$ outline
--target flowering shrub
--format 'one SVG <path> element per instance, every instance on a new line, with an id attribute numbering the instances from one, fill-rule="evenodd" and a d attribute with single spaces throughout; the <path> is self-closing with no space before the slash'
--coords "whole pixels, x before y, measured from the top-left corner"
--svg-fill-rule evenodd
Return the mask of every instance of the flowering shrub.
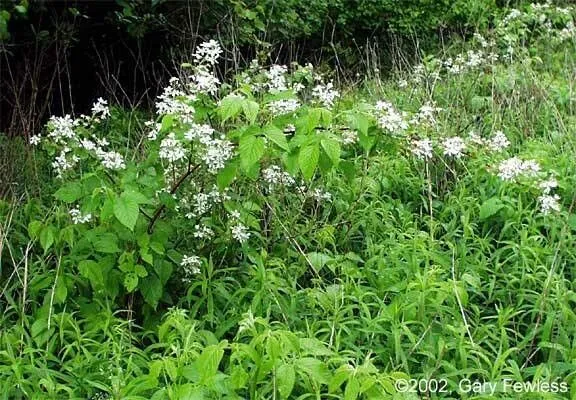
<path id="1" fill-rule="evenodd" d="M 88 116 L 51 118 L 44 133 L 30 140 L 46 152 L 58 186 L 52 211 L 33 202 L 14 212 L 1 203 L 0 246 L 10 237 L 2 259 L 14 263 L 13 286 L 26 282 L 24 293 L 8 289 L 5 330 L 0 331 L 0 377 L 9 383 L 0 389 L 3 398 L 31 397 L 37 391 L 58 398 L 224 398 L 239 399 L 327 397 L 351 399 L 379 399 L 394 396 L 396 378 L 439 376 L 455 399 L 463 396 L 458 380 L 482 374 L 508 379 L 512 366 L 515 379 L 530 380 L 536 375 L 572 378 L 562 365 L 570 361 L 574 333 L 572 261 L 576 223 L 569 205 L 574 176 L 571 124 L 574 120 L 569 82 L 575 57 L 563 47 L 574 43 L 550 40 L 564 27 L 524 33 L 513 45 L 512 57 L 502 36 L 517 28 L 511 27 L 474 35 L 461 51 L 430 58 L 389 82 L 368 82 L 364 88 L 345 91 L 311 66 L 252 65 L 229 80 L 214 73 L 222 51 L 215 40 L 202 44 L 163 91 L 137 145 L 128 142 L 115 120 L 118 110 L 99 98 Z M 31 219 L 27 235 L 10 226 L 13 214 L 18 222 Z M 550 20 L 565 12 L 546 8 Z M 527 37 L 536 50 L 524 51 Z M 24 309 L 34 320 L 20 319 Z"/>
<path id="2" fill-rule="evenodd" d="M 91 115 L 73 119 L 69 116 L 50 118 L 45 138 L 32 137 L 31 144 L 41 143 L 53 157 L 52 168 L 63 184 L 54 196 L 70 206 L 67 212 L 73 225 L 63 228 L 59 241 L 54 238 L 53 228 L 34 223 L 30 231 L 39 237 L 45 250 L 53 245 L 68 246 L 70 252 L 78 257 L 78 271 L 91 282 L 92 289 L 113 297 L 139 290 L 147 303 L 155 307 L 166 294 L 164 289 L 176 269 L 183 282 L 189 282 L 224 251 L 213 246 L 229 240 L 242 248 L 245 253 L 282 239 L 288 228 L 282 223 L 280 214 L 315 203 L 315 209 L 331 201 L 331 194 L 323 189 L 323 178 L 334 171 L 349 172 L 349 163 L 340 163 L 342 158 L 355 157 L 358 144 L 366 154 L 376 151 L 390 139 L 401 142 L 400 154 L 424 161 L 431 196 L 433 169 L 467 164 L 470 157 L 486 160 L 489 169 L 504 181 L 530 186 L 541 193 L 537 198 L 544 214 L 560 210 L 560 197 L 554 193 L 554 176 L 542 171 L 537 161 L 513 157 L 502 160 L 511 143 L 501 130 L 486 138 L 472 132 L 463 137 L 444 134 L 443 109 L 428 101 L 414 112 L 402 111 L 386 99 L 371 105 L 361 101 L 349 108 L 338 104 L 341 94 L 309 65 L 291 69 L 278 64 L 264 69 L 254 61 L 249 69 L 236 77 L 237 86 L 222 85 L 214 70 L 222 51 L 218 43 L 212 40 L 201 44 L 193 55 L 193 64 L 183 65 L 188 74 L 172 79 L 156 102 L 157 119 L 146 123 L 148 130 L 144 154 L 128 159 L 106 139 L 106 121 L 110 114 L 106 100 L 100 99 L 94 104 Z M 502 51 L 509 55 L 508 47 L 498 47 L 496 41 L 477 34 L 473 38 L 483 49 L 445 60 L 429 59 L 398 85 L 406 88 L 408 81 L 428 87 L 444 77 L 485 68 L 494 69 Z M 517 27 L 511 21 L 535 19 L 533 15 L 513 12 L 499 26 L 496 37 L 506 39 Z M 547 18 L 563 18 L 570 12 L 559 8 L 554 15 L 536 19 L 546 25 Z M 314 210 L 303 217 L 315 219 L 317 215 Z M 174 234 L 183 238 L 175 246 Z"/>

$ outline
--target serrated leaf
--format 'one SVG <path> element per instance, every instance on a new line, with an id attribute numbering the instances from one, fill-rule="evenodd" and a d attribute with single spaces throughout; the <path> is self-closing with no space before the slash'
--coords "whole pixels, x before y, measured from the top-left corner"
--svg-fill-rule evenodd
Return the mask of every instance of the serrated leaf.
<path id="1" fill-rule="evenodd" d="M 140 290 L 142 294 L 145 301 L 154 308 L 156 308 L 160 299 L 161 299 L 163 292 L 163 287 L 161 281 L 155 274 L 151 274 L 141 281 L 140 286 Z"/>
<path id="2" fill-rule="evenodd" d="M 293 390 L 295 382 L 295 370 L 292 364 L 285 363 L 279 366 L 276 371 L 276 382 L 279 393 L 281 399 L 288 399 Z"/>
<path id="3" fill-rule="evenodd" d="M 228 95 L 220 101 L 217 110 L 218 115 L 220 116 L 223 122 L 238 115 L 242 110 L 244 98 L 236 95 Z"/>
<path id="4" fill-rule="evenodd" d="M 255 164 L 259 161 L 264 154 L 265 150 L 265 146 L 264 139 L 253 135 L 249 135 L 241 138 L 239 142 L 239 151 L 241 164 L 243 169 L 248 170 Z"/>
<path id="5" fill-rule="evenodd" d="M 125 226 L 129 229 L 133 231 L 137 221 L 139 213 L 139 206 L 137 201 L 132 197 L 131 192 L 123 192 L 120 196 L 115 198 L 114 201 L 113 211 L 115 216 L 121 224 Z"/>
<path id="6" fill-rule="evenodd" d="M 316 252 L 312 252 L 307 254 L 307 256 L 308 260 L 316 272 L 317 274 L 326 264 L 326 263 L 332 260 L 332 257 L 323 253 Z"/>
<path id="7" fill-rule="evenodd" d="M 54 241 L 54 227 L 50 226 L 45 226 L 40 232 L 40 233 L 39 237 L 41 246 L 45 252 L 53 245 Z"/>
<path id="8" fill-rule="evenodd" d="M 256 102 L 252 100 L 244 100 L 242 103 L 242 108 L 243 112 L 250 124 L 254 123 L 257 117 L 259 109 L 259 104 Z"/>
<path id="9" fill-rule="evenodd" d="M 337 166 L 340 160 L 341 147 L 339 141 L 330 138 L 326 138 L 321 140 L 321 145 L 323 149 L 326 154 L 330 159 L 334 166 Z"/>
<path id="10" fill-rule="evenodd" d="M 98 252 L 111 254 L 120 252 L 118 245 L 118 238 L 115 234 L 111 233 L 104 233 L 96 235 L 92 238 L 92 244 L 95 250 Z"/>
<path id="11" fill-rule="evenodd" d="M 499 198 L 493 197 L 484 202 L 480 207 L 480 212 L 479 216 L 480 220 L 484 220 L 489 218 L 497 213 L 505 206 Z"/>
<path id="12" fill-rule="evenodd" d="M 289 147 L 286 137 L 283 131 L 279 128 L 273 125 L 268 125 L 270 126 L 265 127 L 263 131 L 265 137 L 284 150 L 288 151 Z"/>
<path id="13" fill-rule="evenodd" d="M 82 187 L 78 182 L 73 182 L 67 184 L 63 186 L 55 192 L 54 196 L 59 200 L 63 201 L 67 203 L 71 203 L 75 202 L 82 197 Z"/>
<path id="14" fill-rule="evenodd" d="M 318 163 L 320 153 L 318 144 L 314 143 L 300 149 L 298 157 L 298 164 L 303 175 L 305 179 L 310 180 L 313 176 Z"/>

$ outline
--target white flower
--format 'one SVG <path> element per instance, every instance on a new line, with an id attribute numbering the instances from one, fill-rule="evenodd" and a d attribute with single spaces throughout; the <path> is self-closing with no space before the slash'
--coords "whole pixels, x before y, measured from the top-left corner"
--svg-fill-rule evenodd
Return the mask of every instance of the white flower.
<path id="1" fill-rule="evenodd" d="M 147 139 L 152 141 L 156 140 L 158 135 L 160 132 L 162 125 L 161 123 L 157 123 L 153 121 L 147 121 L 143 124 L 151 130 L 147 133 Z"/>
<path id="2" fill-rule="evenodd" d="M 509 147 L 510 143 L 510 142 L 506 136 L 502 131 L 496 131 L 493 137 L 488 140 L 488 146 L 490 150 L 495 151 L 501 151 Z"/>
<path id="3" fill-rule="evenodd" d="M 214 130 L 211 126 L 204 124 L 201 125 L 194 123 L 190 125 L 190 129 L 184 134 L 185 139 L 192 141 L 193 140 L 197 140 L 201 143 L 205 145 L 209 144 L 212 139 L 213 134 Z"/>
<path id="4" fill-rule="evenodd" d="M 432 142 L 428 139 L 424 139 L 420 140 L 416 140 L 412 142 L 413 146 L 411 152 L 419 158 L 422 159 L 427 159 L 433 157 L 433 151 Z"/>
<path id="5" fill-rule="evenodd" d="M 195 75 L 191 76 L 193 83 L 191 86 L 192 90 L 209 94 L 213 94 L 217 93 L 220 83 L 219 79 L 211 73 L 203 68 L 199 68 Z"/>
<path id="6" fill-rule="evenodd" d="M 234 210 L 229 213 L 229 217 L 234 220 L 239 220 L 241 217 L 240 211 Z"/>
<path id="7" fill-rule="evenodd" d="M 193 106 L 192 106 L 187 103 L 192 103 L 196 100 L 195 96 L 186 93 L 177 86 L 180 85 L 180 80 L 174 77 L 170 79 L 170 84 L 164 90 L 162 94 L 157 97 L 158 99 L 155 106 L 158 114 L 161 115 L 170 114 L 179 115 L 183 118 L 184 122 L 190 122 L 195 111 Z"/>
<path id="8" fill-rule="evenodd" d="M 282 99 L 284 100 L 279 100 L 271 102 L 267 105 L 269 109 L 274 116 L 277 116 L 291 113 L 295 111 L 300 107 L 300 102 L 296 99 Z"/>
<path id="9" fill-rule="evenodd" d="M 312 96 L 314 97 L 327 108 L 331 108 L 333 105 L 336 98 L 340 96 L 339 92 L 333 88 L 333 82 L 329 82 L 327 85 L 319 84 L 313 88 L 312 92 Z"/>
<path id="10" fill-rule="evenodd" d="M 295 184 L 295 181 L 291 175 L 286 172 L 282 171 L 280 167 L 276 165 L 272 165 L 262 171 L 263 178 L 269 185 L 269 189 L 272 190 L 274 186 L 291 186 Z"/>
<path id="11" fill-rule="evenodd" d="M 235 239 L 241 243 L 241 244 L 245 242 L 250 238 L 250 234 L 248 231 L 247 227 L 240 223 L 239 223 L 231 227 L 232 237 Z"/>
<path id="12" fill-rule="evenodd" d="M 538 201 L 540 202 L 540 206 L 543 214 L 547 215 L 552 211 L 559 212 L 561 207 L 559 202 L 560 198 L 558 195 L 553 195 L 545 194 L 538 197 Z"/>
<path id="13" fill-rule="evenodd" d="M 220 45 L 217 41 L 213 40 L 209 40 L 209 41 L 201 43 L 196 49 L 193 57 L 197 63 L 202 64 L 214 65 L 217 63 L 218 59 L 222 53 L 222 49 Z"/>
<path id="14" fill-rule="evenodd" d="M 466 145 L 463 139 L 459 137 L 455 136 L 456 137 L 447 138 L 442 142 L 443 152 L 444 155 L 459 158 L 461 157 L 465 149 Z"/>
<path id="15" fill-rule="evenodd" d="M 93 104 L 92 111 L 92 115 L 99 118 L 106 118 L 110 116 L 110 112 L 107 101 L 100 97 L 100 98 L 97 99 L 96 103 Z"/>
<path id="16" fill-rule="evenodd" d="M 358 133 L 354 130 L 346 130 L 342 133 L 341 137 L 341 141 L 343 145 L 351 145 L 357 142 L 358 140 Z"/>
<path id="17" fill-rule="evenodd" d="M 90 213 L 84 214 L 83 215 L 77 206 L 69 211 L 70 216 L 71 215 L 73 223 L 76 224 L 80 224 L 90 222 L 92 218 L 92 216 Z"/>
<path id="18" fill-rule="evenodd" d="M 329 202 L 332 200 L 332 196 L 330 192 L 324 191 L 319 188 L 315 188 L 311 195 L 316 201 L 320 202 L 325 201 Z"/>
<path id="19" fill-rule="evenodd" d="M 160 145 L 159 157 L 170 162 L 175 162 L 184 158 L 186 154 L 181 142 L 176 139 L 173 133 L 170 133 L 167 137 L 163 139 Z"/>
<path id="20" fill-rule="evenodd" d="M 385 101 L 378 101 L 375 106 L 377 122 L 380 127 L 392 133 L 399 133 L 407 129 L 409 125 L 406 119 L 406 113 L 401 113 L 396 110 L 392 104 Z"/>
<path id="21" fill-rule="evenodd" d="M 66 142 L 66 139 L 70 139 L 75 138 L 76 135 L 73 128 L 76 124 L 76 121 L 71 119 L 70 115 L 65 115 L 67 116 L 61 117 L 52 116 L 48 123 L 49 132 L 47 136 L 53 139 L 57 143 L 62 143 Z"/>
<path id="22" fill-rule="evenodd" d="M 122 155 L 117 152 L 113 151 L 105 152 L 100 149 L 96 149 L 96 155 L 100 160 L 105 168 L 115 170 L 124 169 L 126 166 Z"/>
<path id="23" fill-rule="evenodd" d="M 191 275 L 196 275 L 201 273 L 200 267 L 202 263 L 199 257 L 194 255 L 190 256 L 184 255 L 180 264 L 183 267 L 185 276 L 184 279 L 185 282 L 191 282 Z"/>
<path id="24" fill-rule="evenodd" d="M 205 151 L 201 158 L 207 166 L 209 172 L 214 173 L 218 172 L 220 169 L 224 168 L 226 161 L 232 158 L 233 154 L 233 143 L 223 138 L 219 139 L 213 139 L 208 143 L 207 143 Z"/>
<path id="25" fill-rule="evenodd" d="M 80 142 L 80 146 L 86 150 L 89 151 L 95 151 L 97 148 L 97 144 L 92 141 L 88 139 L 81 139 Z"/>
<path id="26" fill-rule="evenodd" d="M 472 143 L 478 145 L 484 145 L 486 144 L 486 140 L 484 139 L 479 135 L 473 131 L 470 131 L 468 135 L 468 140 Z"/>
<path id="27" fill-rule="evenodd" d="M 428 102 L 421 106 L 417 114 L 413 116 L 410 122 L 413 124 L 423 124 L 425 123 L 433 126 L 437 123 L 434 114 L 442 110 L 441 108 L 435 107 L 434 103 Z"/>
<path id="28" fill-rule="evenodd" d="M 508 181 L 513 181 L 517 178 L 521 176 L 534 176 L 540 171 L 540 167 L 538 163 L 534 160 L 524 161 L 517 157 L 513 157 L 503 161 L 499 164 L 498 171 L 498 176 L 502 179 Z"/>
<path id="29" fill-rule="evenodd" d="M 405 79 L 399 79 L 397 83 L 399 88 L 404 88 L 408 86 L 408 81 Z"/>
<path id="30" fill-rule="evenodd" d="M 195 225 L 193 236 L 196 238 L 204 239 L 205 238 L 209 239 L 210 238 L 214 235 L 214 233 L 212 229 L 204 225 Z"/>
<path id="31" fill-rule="evenodd" d="M 68 157 L 68 153 L 71 151 L 69 147 L 64 147 L 61 151 L 59 155 L 55 157 L 54 161 L 51 164 L 57 174 L 57 176 L 61 178 L 64 172 L 72 168 L 79 160 L 78 156 L 73 155 L 70 157 Z"/>
<path id="32" fill-rule="evenodd" d="M 265 72 L 265 75 L 268 80 L 267 85 L 268 89 L 273 93 L 281 91 L 287 90 L 285 75 L 287 71 L 287 67 L 283 65 L 272 65 L 269 70 Z"/>
<path id="33" fill-rule="evenodd" d="M 542 190 L 544 194 L 550 194 L 552 190 L 558 187 L 558 183 L 556 179 L 554 178 L 549 178 L 549 179 L 542 181 L 538 184 L 538 187 Z"/>
<path id="34" fill-rule="evenodd" d="M 30 144 L 34 146 L 38 145 L 41 141 L 41 136 L 39 135 L 34 135 L 30 137 L 29 142 Z"/>

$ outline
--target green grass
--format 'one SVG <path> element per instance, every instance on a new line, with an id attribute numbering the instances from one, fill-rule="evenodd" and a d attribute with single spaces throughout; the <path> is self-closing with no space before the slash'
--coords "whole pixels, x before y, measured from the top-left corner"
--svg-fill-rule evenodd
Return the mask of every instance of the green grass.
<path id="1" fill-rule="evenodd" d="M 464 137 L 472 130 L 486 137 L 499 129 L 507 135 L 512 145 L 499 155 L 473 149 L 462 159 L 435 157 L 427 164 L 413 156 L 405 142 L 379 131 L 378 143 L 368 152 L 360 144 L 342 149 L 347 168 L 334 169 L 323 177 L 323 185 L 332 195 L 332 201 L 319 204 L 299 200 L 290 192 L 264 200 L 269 210 L 255 225 L 267 224 L 256 247 L 238 249 L 223 234 L 206 250 L 210 257 L 201 274 L 186 284 L 176 271 L 156 310 L 133 294 L 114 299 L 87 295 L 90 285 L 75 273 L 76 260 L 65 253 L 45 250 L 29 239 L 28 224 L 31 220 L 66 219 L 48 200 L 0 204 L 0 303 L 0 399 L 310 399 L 515 398 L 538 399 L 574 398 L 576 363 L 576 247 L 576 219 L 573 208 L 576 197 L 575 96 L 576 44 L 573 40 L 554 45 L 545 37 L 520 42 L 517 59 L 472 71 L 399 87 L 396 80 L 370 81 L 358 87 L 345 88 L 340 108 L 386 99 L 402 110 L 415 111 L 430 99 L 440 108 L 436 128 L 412 133 L 438 139 L 454 136 Z M 539 212 L 538 191 L 527 185 L 504 182 L 495 175 L 499 161 L 514 156 L 535 160 L 558 179 L 562 210 L 548 215 Z M 478 382 L 559 382 L 567 386 L 559 392 L 498 391 L 494 394 L 463 393 L 462 379 Z M 117 116 L 115 138 L 137 157 L 141 149 L 138 135 L 132 130 L 128 138 L 118 133 L 134 121 Z M 413 393 L 396 393 L 397 379 L 436 380 L 442 392 L 423 389 Z M 177 246 L 194 243 L 185 225 L 178 226 Z M 467 42 L 447 50 L 450 54 L 473 47 Z M 413 79 L 411 71 L 394 71 L 397 78 Z M 255 191 L 255 184 L 238 187 L 246 195 Z"/>

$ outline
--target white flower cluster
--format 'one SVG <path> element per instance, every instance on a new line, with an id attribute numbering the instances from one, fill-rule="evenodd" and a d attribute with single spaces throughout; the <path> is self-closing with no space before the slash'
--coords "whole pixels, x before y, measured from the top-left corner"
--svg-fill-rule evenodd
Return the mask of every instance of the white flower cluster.
<path id="1" fill-rule="evenodd" d="M 150 129 L 147 134 L 147 139 L 152 141 L 157 139 L 158 136 L 160 132 L 162 125 L 161 123 L 158 123 L 154 121 L 147 121 L 143 124 L 149 129 Z"/>
<path id="2" fill-rule="evenodd" d="M 343 145 L 352 145 L 358 142 L 359 138 L 358 137 L 358 132 L 354 130 L 348 129 L 347 129 L 342 132 L 340 140 Z"/>
<path id="3" fill-rule="evenodd" d="M 391 103 L 384 101 L 378 101 L 375 106 L 377 122 L 380 127 L 390 133 L 395 134 L 401 133 L 406 130 L 409 126 L 406 112 L 398 112 Z"/>
<path id="4" fill-rule="evenodd" d="M 530 160 L 524 161 L 517 157 L 513 157 L 500 163 L 498 170 L 498 176 L 503 180 L 517 182 L 521 178 L 537 178 L 541 170 L 540 165 L 534 160 Z M 540 208 L 543 214 L 547 215 L 553 212 L 559 212 L 561 208 L 560 201 L 560 196 L 551 192 L 558 187 L 558 183 L 556 179 L 552 177 L 548 177 L 537 182 L 536 186 L 541 191 L 541 195 L 537 199 L 540 204 Z"/>
<path id="5" fill-rule="evenodd" d="M 275 187 L 290 186 L 294 186 L 295 182 L 294 178 L 289 174 L 276 165 L 272 165 L 262 171 L 262 173 L 264 180 L 268 185 L 269 191 L 272 191 Z"/>
<path id="6" fill-rule="evenodd" d="M 162 159 L 172 163 L 180 160 L 186 157 L 186 153 L 182 144 L 179 140 L 176 139 L 174 133 L 170 133 L 169 135 L 162 140 L 160 145 L 159 154 L 160 159 Z"/>
<path id="7" fill-rule="evenodd" d="M 231 232 L 233 238 L 242 244 L 249 240 L 251 235 L 246 226 L 241 223 L 240 218 L 240 213 L 236 210 L 231 212 L 229 216 L 232 221 Z"/>
<path id="8" fill-rule="evenodd" d="M 163 93 L 157 97 L 158 101 L 155 103 L 157 114 L 162 115 L 166 115 L 171 114 L 178 115 L 182 118 L 183 122 L 192 122 L 195 111 L 194 107 L 191 105 L 197 98 L 192 94 L 187 94 L 181 87 L 180 78 L 172 77 L 167 87 L 165 87 Z"/>
<path id="9" fill-rule="evenodd" d="M 275 93 L 287 90 L 288 89 L 287 85 L 286 80 L 287 67 L 283 65 L 272 65 L 265 73 L 267 80 L 266 86 L 271 93 Z"/>
<path id="10" fill-rule="evenodd" d="M 466 148 L 466 142 L 460 137 L 456 136 L 444 139 L 442 143 L 443 153 L 446 156 L 454 157 L 459 159 L 463 154 Z"/>
<path id="11" fill-rule="evenodd" d="M 191 219 L 199 217 L 209 212 L 214 206 L 223 202 L 229 199 L 229 197 L 226 192 L 220 193 L 215 185 L 211 191 L 206 193 L 202 192 L 196 193 L 192 195 L 191 203 L 185 196 L 180 202 L 180 207 L 188 210 L 185 214 L 185 218 Z"/>
<path id="12" fill-rule="evenodd" d="M 225 162 L 233 157 L 234 151 L 233 144 L 223 136 L 218 139 L 213 139 L 208 143 L 206 145 L 205 151 L 201 157 L 209 172 L 214 174 L 225 167 Z"/>
<path id="13" fill-rule="evenodd" d="M 209 40 L 209 41 L 201 43 L 196 49 L 193 57 L 198 64 L 207 65 L 215 65 L 223 51 L 220 45 L 217 41 L 213 40 Z"/>
<path id="14" fill-rule="evenodd" d="M 193 256 L 184 255 L 180 264 L 184 270 L 184 279 L 182 279 L 186 282 L 191 282 L 192 276 L 197 275 L 201 273 L 200 267 L 202 264 L 201 260 L 198 256 L 192 255 Z"/>
<path id="15" fill-rule="evenodd" d="M 501 162 L 498 167 L 498 175 L 502 180 L 511 181 L 515 181 L 521 177 L 535 177 L 540 171 L 540 167 L 538 163 L 534 160 L 529 160 L 525 161 L 517 157 L 513 157 L 508 159 Z"/>
<path id="16" fill-rule="evenodd" d="M 71 217 L 74 224 L 81 224 L 89 222 L 92 220 L 92 216 L 90 213 L 84 214 L 83 214 L 77 206 L 69 211 L 69 213 Z"/>
<path id="17" fill-rule="evenodd" d="M 310 196 L 316 200 L 319 203 L 332 201 L 332 194 L 319 188 L 315 188 L 310 194 Z"/>
<path id="18" fill-rule="evenodd" d="M 209 227 L 205 225 L 195 225 L 195 230 L 193 234 L 194 238 L 203 239 L 209 239 L 213 237 L 214 235 L 214 231 Z"/>
<path id="19" fill-rule="evenodd" d="M 318 101 L 326 108 L 332 108 L 334 104 L 335 99 L 339 97 L 340 93 L 334 89 L 333 81 L 326 84 L 319 83 L 315 86 L 312 91 L 312 96 Z"/>
<path id="20" fill-rule="evenodd" d="M 296 99 L 284 99 L 280 100 L 273 101 L 268 104 L 268 108 L 272 114 L 272 115 L 277 116 L 293 113 L 295 111 L 300 107 L 300 102 Z"/>
<path id="21" fill-rule="evenodd" d="M 410 124 L 414 125 L 425 124 L 432 126 L 436 125 L 436 120 L 435 116 L 438 112 L 442 111 L 442 108 L 436 107 L 433 102 L 428 102 L 421 106 L 419 110 L 410 120 Z"/>
<path id="22" fill-rule="evenodd" d="M 100 97 L 97 100 L 94 104 L 92 108 L 92 115 L 98 118 L 105 119 L 109 117 L 110 116 L 110 112 L 107 101 Z"/>
<path id="23" fill-rule="evenodd" d="M 412 144 L 413 144 L 411 151 L 414 155 L 420 159 L 428 159 L 432 158 L 433 154 L 433 150 L 432 141 L 428 139 L 421 139 L 419 140 L 414 140 Z"/>

